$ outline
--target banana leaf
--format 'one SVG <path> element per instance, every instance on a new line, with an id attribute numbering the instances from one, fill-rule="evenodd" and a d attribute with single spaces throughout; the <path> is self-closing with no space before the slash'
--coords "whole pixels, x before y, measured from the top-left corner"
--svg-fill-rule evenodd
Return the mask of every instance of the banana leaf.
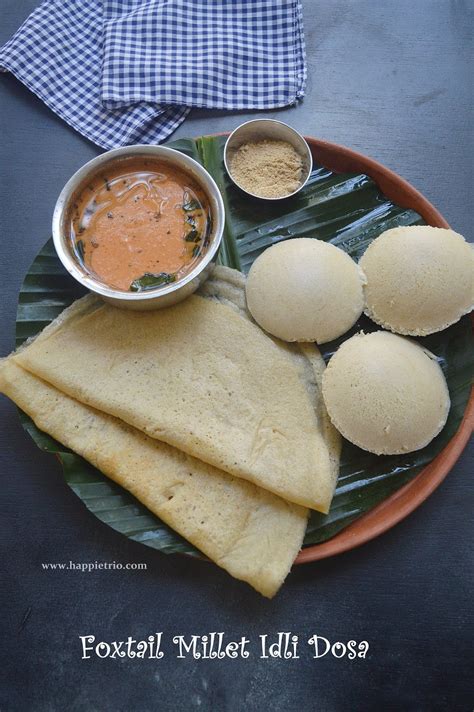
<path id="1" fill-rule="evenodd" d="M 358 259 L 371 241 L 383 231 L 398 225 L 424 224 L 422 218 L 412 210 L 396 205 L 380 192 L 376 184 L 366 175 L 336 174 L 316 164 L 309 182 L 296 197 L 272 204 L 248 198 L 230 182 L 223 164 L 223 137 L 205 137 L 197 140 L 182 139 L 168 144 L 201 162 L 213 176 L 222 193 L 226 210 L 226 226 L 219 258 L 221 263 L 246 272 L 259 254 L 271 244 L 296 237 L 313 237 L 333 243 Z M 447 424 L 438 437 L 422 450 L 414 453 L 389 457 L 372 455 L 344 441 L 339 481 L 330 512 L 327 516 L 312 512 L 303 546 L 326 541 L 382 501 L 418 474 L 443 448 L 458 429 L 469 398 L 473 369 L 472 332 L 469 317 L 465 318 L 447 330 L 418 340 L 437 355 L 447 379 L 452 405 Z M 23 426 L 40 448 L 59 457 L 67 483 L 94 515 L 114 529 L 132 539 L 167 553 L 179 552 L 200 556 L 196 549 L 170 529 L 132 496 L 78 456 L 37 429 L 29 417 L 20 412 Z M 30 268 L 20 291 L 16 331 L 17 345 L 37 333 L 83 292 L 64 270 L 56 255 L 51 239 L 39 253 Z M 323 357 L 328 360 L 340 342 L 359 330 L 372 331 L 379 327 L 363 316 L 348 335 L 323 347 Z"/>

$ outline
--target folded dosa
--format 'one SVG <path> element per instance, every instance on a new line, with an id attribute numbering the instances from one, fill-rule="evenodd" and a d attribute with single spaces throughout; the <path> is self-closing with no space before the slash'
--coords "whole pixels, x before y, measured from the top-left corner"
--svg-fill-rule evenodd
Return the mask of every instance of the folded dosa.
<path id="1" fill-rule="evenodd" d="M 313 404 L 295 365 L 267 335 L 228 306 L 199 296 L 193 296 L 171 308 L 150 312 L 131 312 L 117 309 L 89 295 L 75 303 L 33 341 L 14 356 L 16 363 L 80 402 L 117 417 L 140 430 L 226 472 L 248 480 L 290 501 L 324 512 L 328 511 L 334 489 L 334 470 Z"/>
<path id="2" fill-rule="evenodd" d="M 15 364 L 11 358 L 0 361 L 0 389 L 34 420 L 37 426 L 80 455 L 130 492 L 161 519 L 191 542 L 212 560 L 236 578 L 247 582 L 265 596 L 272 597 L 282 584 L 301 546 L 306 527 L 308 510 L 290 503 L 244 480 L 229 475 L 150 437 L 117 419 L 74 400 Z"/>

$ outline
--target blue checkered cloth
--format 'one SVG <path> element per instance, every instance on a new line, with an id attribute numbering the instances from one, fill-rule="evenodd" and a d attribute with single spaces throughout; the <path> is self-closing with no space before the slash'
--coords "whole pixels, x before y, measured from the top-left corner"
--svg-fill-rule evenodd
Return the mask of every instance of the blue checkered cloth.
<path id="1" fill-rule="evenodd" d="M 135 143 L 160 143 L 186 118 L 191 107 L 230 109 L 267 109 L 294 104 L 304 95 L 306 72 L 301 0 L 44 0 L 0 51 L 0 70 L 11 72 L 71 126 L 99 145 L 108 148 Z"/>
<path id="2" fill-rule="evenodd" d="M 304 53 L 301 3 L 293 0 L 138 0 L 107 0 L 104 4 L 104 60 L 102 74 L 102 99 L 105 106 L 114 108 L 140 101 L 214 109 L 267 109 L 294 104 L 303 94 L 306 75 Z"/>

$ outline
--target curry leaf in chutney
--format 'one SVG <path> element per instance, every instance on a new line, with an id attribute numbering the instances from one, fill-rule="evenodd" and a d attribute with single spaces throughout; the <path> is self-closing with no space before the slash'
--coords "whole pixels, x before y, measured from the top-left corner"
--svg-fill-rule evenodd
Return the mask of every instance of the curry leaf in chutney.
<path id="1" fill-rule="evenodd" d="M 146 273 L 139 278 L 133 281 L 130 286 L 130 291 L 137 292 L 149 290 L 172 283 L 176 280 L 176 275 L 172 273 L 161 272 L 157 274 L 150 273 Z"/>
<path id="2" fill-rule="evenodd" d="M 200 241 L 201 239 L 201 234 L 197 229 L 193 228 L 187 234 L 184 238 L 186 242 L 192 242 L 196 243 Z"/>
<path id="3" fill-rule="evenodd" d="M 201 207 L 200 203 L 196 200 L 193 199 L 183 204 L 182 209 L 186 212 L 190 212 L 201 209 Z"/>
<path id="4" fill-rule="evenodd" d="M 210 213 L 209 213 L 206 219 L 205 237 L 204 240 L 204 247 L 208 246 L 210 242 L 210 238 L 212 231 L 213 224 L 212 221 L 212 217 Z"/>

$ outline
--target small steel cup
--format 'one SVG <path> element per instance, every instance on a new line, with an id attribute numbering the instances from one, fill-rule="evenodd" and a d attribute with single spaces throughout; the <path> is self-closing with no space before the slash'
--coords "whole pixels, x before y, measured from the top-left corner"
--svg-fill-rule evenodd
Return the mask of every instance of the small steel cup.
<path id="1" fill-rule="evenodd" d="M 311 174 L 313 164 L 311 151 L 304 137 L 291 127 L 280 121 L 269 119 L 255 119 L 238 126 L 229 136 L 224 147 L 224 161 L 226 170 L 233 183 L 245 193 L 255 198 L 269 201 L 282 200 L 296 195 L 306 184 Z M 239 184 L 230 170 L 230 166 L 234 153 L 245 143 L 266 140 L 282 140 L 290 143 L 302 158 L 302 171 L 301 182 L 297 189 L 291 193 L 271 198 L 252 193 Z"/>

